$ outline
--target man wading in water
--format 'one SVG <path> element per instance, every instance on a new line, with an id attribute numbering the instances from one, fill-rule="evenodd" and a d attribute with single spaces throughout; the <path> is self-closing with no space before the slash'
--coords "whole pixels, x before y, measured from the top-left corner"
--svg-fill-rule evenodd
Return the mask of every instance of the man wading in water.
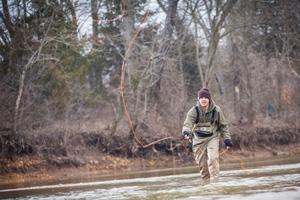
<path id="1" fill-rule="evenodd" d="M 221 109 L 215 103 L 211 98 L 210 91 L 206 88 L 202 88 L 198 94 L 198 99 L 197 106 L 195 106 L 188 111 L 186 118 L 184 122 L 182 132 L 183 138 L 192 142 L 193 146 L 193 151 L 195 155 L 195 159 L 199 167 L 202 179 L 207 180 L 214 181 L 218 181 L 219 175 L 219 141 L 221 137 L 225 143 L 227 149 L 232 147 L 231 138 L 226 120 Z"/>

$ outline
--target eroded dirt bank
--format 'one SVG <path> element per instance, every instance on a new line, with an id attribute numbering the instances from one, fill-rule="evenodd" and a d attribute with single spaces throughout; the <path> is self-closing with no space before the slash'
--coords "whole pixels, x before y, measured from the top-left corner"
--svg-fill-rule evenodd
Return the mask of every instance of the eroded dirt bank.
<path id="1" fill-rule="evenodd" d="M 171 148 L 164 143 L 155 147 L 155 149 L 149 148 L 144 156 L 136 156 L 112 155 L 108 153 L 102 153 L 95 149 L 87 152 L 77 157 L 82 161 L 77 165 L 70 163 L 70 158 L 58 155 L 53 155 L 52 160 L 46 159 L 36 155 L 31 155 L 25 154 L 14 156 L 13 160 L 6 158 L 1 158 L 0 177 L 0 189 L 7 188 L 21 187 L 29 183 L 37 185 L 40 183 L 48 183 L 60 181 L 66 181 L 82 177 L 115 173 L 125 170 L 136 170 L 134 171 L 181 166 L 194 166 L 193 156 L 182 147 L 174 148 L 172 152 L 166 151 Z M 256 158 L 264 158 L 283 155 L 300 155 L 300 135 L 295 127 L 283 125 L 285 126 L 262 126 L 250 128 L 248 127 L 232 127 L 232 139 L 234 146 L 232 150 L 224 152 L 224 145 L 220 141 L 220 158 L 221 162 L 237 162 L 239 159 L 243 161 Z M 84 148 L 77 145 L 77 148 Z"/>

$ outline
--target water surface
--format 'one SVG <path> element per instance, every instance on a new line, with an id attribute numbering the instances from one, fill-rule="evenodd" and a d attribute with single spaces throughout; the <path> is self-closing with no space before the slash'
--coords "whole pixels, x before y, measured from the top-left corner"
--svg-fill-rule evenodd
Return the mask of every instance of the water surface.
<path id="1" fill-rule="evenodd" d="M 212 183 L 203 182 L 195 166 L 166 169 L 161 169 L 142 172 L 128 172 L 125 174 L 87 178 L 80 182 L 64 183 L 53 185 L 47 185 L 0 190 L 0 197 L 8 199 L 69 199 L 78 199 L 82 200 L 87 199 L 126 199 L 130 200 L 141 199 L 149 200 L 156 199 L 219 199 L 225 200 L 226 199 L 260 200 L 277 199 L 293 200 L 300 199 L 300 160 L 299 155 L 277 158 L 270 160 L 253 160 L 248 163 L 244 163 L 246 170 L 241 168 L 239 163 L 225 163 L 221 164 L 220 181 Z"/>

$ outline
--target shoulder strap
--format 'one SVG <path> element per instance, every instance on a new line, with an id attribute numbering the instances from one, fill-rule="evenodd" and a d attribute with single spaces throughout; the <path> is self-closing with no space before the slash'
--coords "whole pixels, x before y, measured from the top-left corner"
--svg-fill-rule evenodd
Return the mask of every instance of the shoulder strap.
<path id="1" fill-rule="evenodd" d="M 210 123 L 213 124 L 214 120 L 215 112 L 216 110 L 216 106 L 213 108 L 212 115 Z"/>
<path id="2" fill-rule="evenodd" d="M 216 107 L 214 107 L 212 112 L 212 116 L 210 122 L 212 125 L 214 121 L 214 119 L 216 109 Z M 197 117 L 195 123 L 197 124 L 199 121 L 199 110 L 198 106 L 194 106 L 194 108 L 195 108 L 197 113 Z"/>
<path id="3" fill-rule="evenodd" d="M 195 108 L 197 113 L 197 117 L 195 123 L 197 124 L 199 121 L 199 110 L 198 106 L 194 106 L 194 108 Z"/>

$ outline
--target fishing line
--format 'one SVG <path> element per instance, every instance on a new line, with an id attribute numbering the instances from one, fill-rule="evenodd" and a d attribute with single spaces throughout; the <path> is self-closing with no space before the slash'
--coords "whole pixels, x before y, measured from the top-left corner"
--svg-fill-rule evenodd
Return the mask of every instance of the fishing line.
<path id="1" fill-rule="evenodd" d="M 175 137 L 166 137 L 152 142 L 146 145 L 143 144 L 138 138 L 131 118 L 127 109 L 126 103 L 124 95 L 124 87 L 123 83 L 124 75 L 124 70 L 127 56 L 133 43 L 140 32 L 142 28 L 144 23 L 146 23 L 147 20 L 150 12 L 150 1 L 148 1 L 148 8 L 145 16 L 143 20 L 135 34 L 130 42 L 123 59 L 121 70 L 120 81 L 120 91 L 122 99 L 122 103 L 127 117 L 130 125 L 131 130 L 135 139 L 144 149 L 156 144 L 162 141 L 167 140 L 175 140 L 180 141 L 180 142 L 187 151 L 191 153 L 186 146 L 181 138 Z"/>
<path id="2" fill-rule="evenodd" d="M 130 51 L 132 45 L 138 35 L 142 29 L 143 26 L 146 22 L 148 18 L 150 11 L 150 0 L 148 2 L 148 8 L 145 16 L 138 29 L 133 37 L 130 42 L 127 48 L 122 62 L 120 78 L 120 91 L 122 102 L 123 107 L 126 115 L 129 122 L 132 133 L 137 143 L 145 149 L 162 141 L 167 140 L 172 140 L 179 141 L 187 152 L 193 155 L 195 155 L 195 153 L 190 151 L 182 138 L 176 137 L 167 137 L 157 140 L 154 141 L 146 145 L 145 145 L 141 142 L 137 136 L 132 120 L 127 109 L 127 107 L 124 94 L 124 70 L 126 62 L 127 57 Z M 124 16 L 126 11 L 126 5 L 124 0 L 122 0 L 122 15 L 116 18 L 108 20 L 94 20 L 92 21 L 101 22 L 112 22 L 117 20 L 121 20 Z M 228 149 L 226 149 L 218 154 L 221 155 L 219 156 L 226 155 L 230 156 L 239 161 L 240 161 L 241 167 L 242 169 L 247 170 L 244 166 L 243 160 L 239 158 L 233 154 L 233 150 L 231 148 L 232 154 L 232 155 L 227 154 Z M 89 35 L 98 42 L 99 42 L 99 39 L 93 35 Z M 206 153 L 206 152 L 201 149 L 202 152 Z"/>
<path id="3" fill-rule="evenodd" d="M 140 32 L 144 23 L 146 23 L 148 17 L 150 12 L 150 1 L 148 1 L 148 8 L 145 16 L 143 20 L 131 41 L 127 49 L 122 63 L 120 79 L 120 91 L 122 99 L 122 103 L 127 117 L 130 125 L 131 130 L 135 139 L 144 149 L 156 144 L 162 141 L 170 139 L 171 140 L 175 140 L 180 141 L 180 142 L 187 151 L 190 152 L 184 143 L 181 138 L 175 137 L 166 137 L 152 142 L 146 145 L 145 145 L 141 142 L 137 136 L 132 120 L 127 109 L 126 103 L 124 95 L 124 87 L 123 83 L 124 75 L 124 70 L 127 56 L 133 43 Z"/>

